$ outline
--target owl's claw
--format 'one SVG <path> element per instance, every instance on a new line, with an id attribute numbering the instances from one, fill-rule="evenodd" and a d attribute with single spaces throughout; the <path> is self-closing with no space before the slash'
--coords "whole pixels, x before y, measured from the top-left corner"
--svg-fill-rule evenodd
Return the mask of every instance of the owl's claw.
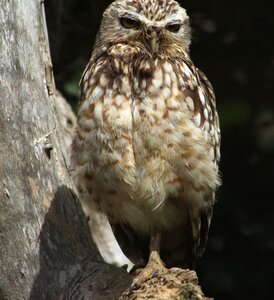
<path id="1" fill-rule="evenodd" d="M 129 289 L 129 293 L 131 294 L 136 288 L 137 290 L 137 286 L 136 286 L 134 281 L 133 281 L 130 286 Z"/>
<path id="2" fill-rule="evenodd" d="M 155 269 L 151 275 L 151 277 L 155 277 L 160 271 L 159 269 Z"/>
<path id="3" fill-rule="evenodd" d="M 139 269 L 135 271 L 136 276 L 135 277 L 130 287 L 130 292 L 139 288 L 142 284 L 158 274 L 158 273 L 163 272 L 166 270 L 165 266 L 161 260 L 157 251 L 152 251 L 147 265 L 142 269 Z"/>

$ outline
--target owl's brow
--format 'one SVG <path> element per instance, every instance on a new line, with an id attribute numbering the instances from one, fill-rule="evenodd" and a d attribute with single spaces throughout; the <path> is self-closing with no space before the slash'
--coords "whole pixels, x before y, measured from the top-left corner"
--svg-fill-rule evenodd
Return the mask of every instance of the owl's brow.
<path id="1" fill-rule="evenodd" d="M 168 16 L 164 19 L 159 21 L 151 20 L 144 15 L 142 15 L 133 11 L 127 11 L 129 10 L 122 12 L 119 17 L 125 17 L 123 16 L 131 17 L 138 20 L 144 24 L 151 26 L 164 27 L 167 23 L 174 22 L 174 21 L 179 23 L 182 20 L 178 20 L 177 16 L 174 15 L 176 14 L 172 14 Z"/>

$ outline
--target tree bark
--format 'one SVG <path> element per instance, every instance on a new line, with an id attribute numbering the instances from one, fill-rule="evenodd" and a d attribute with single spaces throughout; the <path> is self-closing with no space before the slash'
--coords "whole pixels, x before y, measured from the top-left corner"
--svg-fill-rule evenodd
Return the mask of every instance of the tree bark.
<path id="1" fill-rule="evenodd" d="M 25 299 L 131 299 L 180 299 L 203 299 L 203 295 L 197 284 L 197 279 L 194 271 L 172 269 L 164 273 L 157 274 L 137 290 L 132 291 L 128 289 L 133 277 L 123 268 L 118 268 L 104 263 L 90 235 L 88 225 L 68 171 L 68 147 L 71 130 L 63 121 L 66 108 L 58 105 L 52 70 L 45 19 L 43 1 L 1 0 L 0 11 L 0 112 L 0 270 L 0 299 L 20 300 Z"/>

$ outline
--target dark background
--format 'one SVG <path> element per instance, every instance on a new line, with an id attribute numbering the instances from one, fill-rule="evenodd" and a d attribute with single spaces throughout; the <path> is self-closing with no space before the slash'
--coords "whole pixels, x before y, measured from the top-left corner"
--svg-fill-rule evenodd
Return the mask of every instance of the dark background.
<path id="1" fill-rule="evenodd" d="M 191 56 L 196 65 L 206 73 L 215 88 L 222 132 L 222 153 L 221 168 L 223 184 L 218 193 L 218 197 L 206 252 L 200 262 L 198 268 L 198 273 L 204 293 L 217 299 L 273 299 L 272 287 L 274 280 L 274 197 L 272 192 L 274 188 L 274 105 L 273 97 L 274 73 L 274 16 L 274 0 L 258 1 L 197 0 L 193 1 L 186 0 L 180 3 L 186 8 L 191 19 L 193 30 L 193 40 L 191 50 Z M 57 87 L 66 97 L 77 111 L 78 96 L 78 82 L 91 53 L 95 35 L 98 29 L 103 11 L 111 1 L 101 0 L 46 0 L 46 9 L 54 70 Z"/>

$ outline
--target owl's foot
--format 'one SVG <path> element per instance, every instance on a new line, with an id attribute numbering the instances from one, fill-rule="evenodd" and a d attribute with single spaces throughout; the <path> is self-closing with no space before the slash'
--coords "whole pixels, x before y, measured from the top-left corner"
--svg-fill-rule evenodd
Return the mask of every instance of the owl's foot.
<path id="1" fill-rule="evenodd" d="M 136 275 L 132 282 L 131 287 L 130 289 L 133 290 L 138 288 L 145 282 L 156 275 L 157 274 L 161 272 L 164 272 L 166 269 L 157 251 L 152 251 L 150 255 L 149 260 L 147 264 L 144 268 L 140 269 L 137 269 L 135 272 Z"/>

